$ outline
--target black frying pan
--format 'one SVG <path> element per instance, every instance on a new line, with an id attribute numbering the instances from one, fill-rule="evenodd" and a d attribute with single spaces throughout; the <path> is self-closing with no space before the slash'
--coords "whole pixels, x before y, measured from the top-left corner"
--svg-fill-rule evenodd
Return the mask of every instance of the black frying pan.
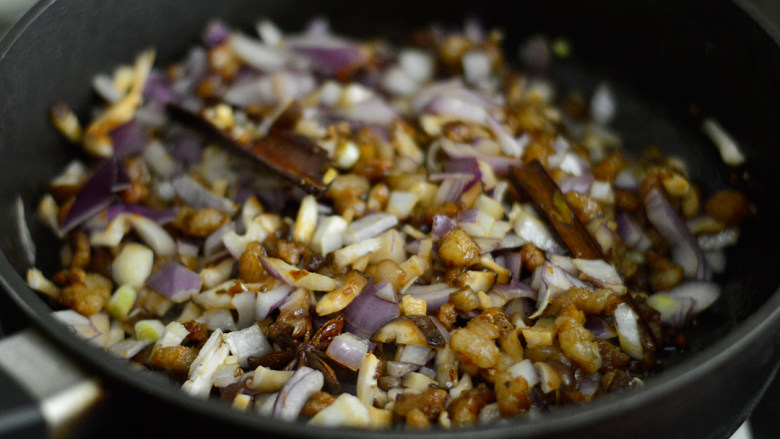
<path id="1" fill-rule="evenodd" d="M 541 418 L 473 429 L 424 432 L 425 436 L 470 437 L 726 438 L 746 419 L 777 370 L 780 357 L 780 294 L 778 290 L 778 213 L 775 190 L 780 187 L 780 130 L 776 129 L 780 118 L 780 33 L 764 17 L 747 15 L 752 3 L 721 1 L 560 1 L 534 2 L 481 0 L 440 3 L 407 0 L 378 2 L 271 1 L 47 0 L 36 6 L 7 36 L 0 46 L 0 246 L 0 279 L 7 294 L 43 334 L 102 381 L 116 399 L 124 392 L 143 395 L 152 407 L 171 411 L 183 431 L 199 431 L 206 426 L 218 426 L 234 435 L 250 429 L 268 436 L 309 437 L 406 437 L 424 434 L 401 431 L 372 432 L 339 430 L 313 430 L 301 424 L 286 424 L 236 411 L 219 402 L 197 400 L 185 395 L 160 375 L 139 372 L 74 338 L 50 318 L 47 305 L 26 286 L 22 276 L 29 264 L 21 245 L 15 215 L 16 200 L 21 197 L 37 248 L 39 266 L 52 269 L 56 263 L 55 240 L 31 215 L 50 178 L 68 161 L 69 151 L 47 120 L 48 109 L 56 98 L 69 102 L 84 116 L 94 99 L 90 86 L 91 75 L 132 59 L 143 47 L 156 46 L 160 63 L 178 58 L 193 43 L 207 20 L 217 15 L 233 25 L 250 27 L 258 17 L 269 17 L 283 29 L 300 29 L 313 15 L 327 15 L 337 32 L 361 36 L 381 34 L 395 39 L 411 28 L 436 22 L 460 24 L 467 15 L 504 28 L 510 57 L 520 41 L 537 32 L 569 38 L 574 47 L 573 59 L 557 64 L 552 74 L 561 89 L 576 88 L 588 94 L 602 78 L 610 80 L 619 93 L 620 116 L 615 124 L 629 146 L 641 147 L 650 142 L 689 161 L 695 178 L 708 190 L 732 184 L 746 191 L 759 207 L 759 215 L 745 225 L 740 247 L 729 252 L 729 271 L 720 279 L 725 289 L 721 299 L 689 332 L 690 352 L 683 358 L 670 358 L 670 368 L 636 391 L 609 396 L 582 407 L 565 408 Z M 715 117 L 738 140 L 749 160 L 746 168 L 728 169 L 700 127 L 703 117 Z"/>

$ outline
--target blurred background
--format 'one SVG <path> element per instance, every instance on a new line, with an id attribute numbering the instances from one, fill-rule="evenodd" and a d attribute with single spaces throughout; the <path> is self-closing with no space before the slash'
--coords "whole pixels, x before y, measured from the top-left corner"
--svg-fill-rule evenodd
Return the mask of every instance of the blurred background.
<path id="1" fill-rule="evenodd" d="M 732 439 L 774 439 L 780 437 L 780 379 L 776 379 L 767 391 L 763 400 L 757 408 L 748 422 Z M 752 15 L 780 42 L 780 0 L 734 0 Z M 0 37 L 1 39 L 37 0 L 0 0 Z M 20 312 L 15 312 L 14 306 L 4 294 L 0 294 L 0 337 L 11 334 L 26 327 L 29 323 L 22 317 Z"/>

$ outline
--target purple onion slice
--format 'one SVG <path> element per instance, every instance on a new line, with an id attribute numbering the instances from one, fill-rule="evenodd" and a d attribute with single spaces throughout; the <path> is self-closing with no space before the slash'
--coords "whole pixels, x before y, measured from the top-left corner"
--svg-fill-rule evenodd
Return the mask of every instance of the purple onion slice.
<path id="1" fill-rule="evenodd" d="M 705 257 L 695 238 L 661 191 L 653 186 L 645 196 L 644 201 L 648 219 L 669 244 L 672 248 L 673 260 L 684 268 L 686 277 L 701 280 L 709 280 L 712 274 Z"/>
<path id="2" fill-rule="evenodd" d="M 368 339 L 375 333 L 374 332 L 395 318 L 400 315 L 398 304 L 386 301 L 376 295 L 378 284 L 369 284 L 363 290 L 342 312 L 346 322 L 346 327 L 349 331 Z"/>
<path id="3" fill-rule="evenodd" d="M 78 226 L 111 204 L 115 197 L 115 188 L 118 178 L 120 165 L 116 156 L 112 156 L 95 172 L 75 199 L 65 219 L 60 226 L 59 230 L 61 234 L 65 234 Z"/>
<path id="4" fill-rule="evenodd" d="M 120 158 L 136 155 L 144 149 L 149 141 L 149 136 L 141 125 L 134 121 L 130 121 L 116 128 L 109 134 L 112 140 L 115 154 Z"/>
<path id="5" fill-rule="evenodd" d="M 164 295 L 175 302 L 182 303 L 200 291 L 202 284 L 202 279 L 198 274 L 178 263 L 173 262 L 166 265 L 148 277 L 146 282 L 146 286 Z"/>
<path id="6" fill-rule="evenodd" d="M 345 366 L 354 371 L 358 370 L 362 361 L 364 356 L 369 352 L 370 346 L 370 341 L 366 338 L 348 332 L 344 332 L 333 339 L 326 351 L 326 355 L 335 361 Z"/>

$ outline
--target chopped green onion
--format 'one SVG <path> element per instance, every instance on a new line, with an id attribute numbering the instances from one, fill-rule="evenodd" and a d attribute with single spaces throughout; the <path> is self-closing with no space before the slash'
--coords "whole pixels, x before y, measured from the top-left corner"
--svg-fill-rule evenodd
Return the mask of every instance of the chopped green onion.
<path id="1" fill-rule="evenodd" d="M 147 340 L 156 341 L 162 334 L 165 328 L 164 324 L 159 320 L 152 319 L 148 320 L 142 320 L 137 322 L 134 327 L 136 340 Z"/>
<path id="2" fill-rule="evenodd" d="M 569 42 L 566 39 L 560 38 L 552 42 L 551 48 L 554 54 L 560 58 L 568 58 L 571 54 L 571 47 Z"/>
<path id="3" fill-rule="evenodd" d="M 136 300 L 137 294 L 134 288 L 128 285 L 121 285 L 114 293 L 106 305 L 106 309 L 110 315 L 119 320 L 125 320 L 132 307 Z"/>

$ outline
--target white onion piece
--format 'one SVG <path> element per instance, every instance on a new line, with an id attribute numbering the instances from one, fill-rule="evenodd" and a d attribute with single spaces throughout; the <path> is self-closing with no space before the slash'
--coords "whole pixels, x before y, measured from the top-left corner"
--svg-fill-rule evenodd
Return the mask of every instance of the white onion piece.
<path id="1" fill-rule="evenodd" d="M 238 315 L 238 318 L 236 322 L 238 328 L 242 329 L 250 326 L 255 322 L 256 308 L 256 300 L 257 292 L 250 290 L 246 290 L 246 291 L 233 295 L 231 302 Z"/>
<path id="2" fill-rule="evenodd" d="M 537 292 L 525 283 L 517 281 L 513 281 L 507 284 L 498 284 L 493 287 L 491 291 L 509 300 L 519 298 L 524 298 L 537 299 Z"/>
<path id="3" fill-rule="evenodd" d="M 624 302 L 616 307 L 613 314 L 620 345 L 622 350 L 628 354 L 632 358 L 639 360 L 643 359 L 643 351 L 639 329 L 638 317 L 632 308 Z"/>
<path id="4" fill-rule="evenodd" d="M 388 302 L 397 303 L 398 299 L 397 294 L 393 285 L 389 281 L 383 280 L 375 285 L 376 291 L 375 295 L 380 298 Z"/>
<path id="5" fill-rule="evenodd" d="M 365 354 L 369 353 L 369 340 L 348 332 L 344 332 L 333 339 L 326 351 L 326 355 L 335 361 L 345 366 L 354 371 L 358 370 Z"/>
<path id="6" fill-rule="evenodd" d="M 202 280 L 202 288 L 211 289 L 230 280 L 236 264 L 236 260 L 230 258 L 226 258 L 214 264 L 209 264 L 200 270 L 199 275 Z"/>
<path id="7" fill-rule="evenodd" d="M 154 261 L 154 255 L 153 251 L 144 245 L 132 242 L 127 242 L 119 253 L 115 258 L 112 264 L 112 276 L 117 285 L 130 285 L 136 290 L 140 290 L 151 273 Z"/>
<path id="8" fill-rule="evenodd" d="M 396 360 L 403 363 L 408 363 L 420 366 L 424 366 L 429 360 L 432 349 L 431 347 L 422 345 L 401 345 L 400 351 L 396 356 Z"/>
<path id="9" fill-rule="evenodd" d="M 338 267 L 343 267 L 349 265 L 364 256 L 369 255 L 380 250 L 391 236 L 389 231 L 381 235 L 373 238 L 355 242 L 333 252 L 334 256 L 334 261 Z"/>
<path id="10" fill-rule="evenodd" d="M 179 164 L 173 156 L 167 151 L 162 142 L 158 140 L 154 140 L 149 142 L 143 151 L 142 156 L 145 162 L 154 173 L 166 179 L 171 178 L 177 171 L 179 167 Z"/>
<path id="11" fill-rule="evenodd" d="M 462 64 L 464 77 L 468 83 L 478 85 L 489 79 L 492 71 L 492 61 L 488 53 L 483 50 L 473 50 L 464 54 L 462 58 Z"/>
<path id="12" fill-rule="evenodd" d="M 634 190 L 638 189 L 641 181 L 637 176 L 633 170 L 629 168 L 625 168 L 618 173 L 613 182 L 614 187 L 619 189 L 628 190 Z"/>
<path id="13" fill-rule="evenodd" d="M 222 308 L 228 309 L 232 307 L 232 297 L 228 294 L 224 294 L 225 291 L 233 287 L 235 282 L 232 280 L 226 280 L 226 281 L 200 293 L 192 297 L 192 301 L 203 309 Z"/>
<path id="14" fill-rule="evenodd" d="M 357 220 L 350 223 L 343 235 L 344 243 L 351 244 L 373 238 L 379 235 L 398 224 L 398 218 L 394 215 L 380 212 L 367 215 Z"/>
<path id="15" fill-rule="evenodd" d="M 272 413 L 275 402 L 278 396 L 279 392 L 274 392 L 270 393 L 260 393 L 255 396 L 255 412 L 262 416 L 270 417 Z"/>
<path id="16" fill-rule="evenodd" d="M 130 213 L 120 213 L 102 230 L 93 232 L 90 236 L 90 245 L 101 246 L 115 247 L 120 244 L 124 236 L 129 232 L 131 228 L 135 231 L 144 243 L 151 247 L 155 254 L 165 257 L 169 257 L 177 254 L 177 246 L 175 241 L 165 229 L 155 221 L 151 219 L 141 215 Z"/>
<path id="17" fill-rule="evenodd" d="M 438 96 L 431 100 L 426 107 L 426 112 L 434 115 L 450 117 L 464 121 L 480 124 L 484 123 L 490 115 L 488 111 L 480 105 L 450 96 Z"/>
<path id="18" fill-rule="evenodd" d="M 262 71 L 271 72 L 281 70 L 287 63 L 289 57 L 279 50 L 269 46 L 260 41 L 239 33 L 234 33 L 230 40 L 231 47 L 238 57 L 248 64 Z"/>
<path id="19" fill-rule="evenodd" d="M 240 364 L 233 362 L 229 363 L 227 362 L 218 366 L 212 378 L 213 385 L 218 388 L 224 388 L 241 381 L 241 373 Z M 235 397 L 238 398 L 240 394 Z"/>
<path id="20" fill-rule="evenodd" d="M 219 229 L 222 243 L 234 259 L 238 260 L 245 251 L 248 244 L 252 242 L 262 242 L 268 237 L 269 233 L 261 223 L 256 221 L 249 221 L 246 225 L 246 231 L 241 235 L 236 232 L 235 227 L 227 228 L 223 227 Z"/>
<path id="21" fill-rule="evenodd" d="M 283 40 L 284 36 L 282 32 L 274 23 L 267 19 L 262 19 L 256 23 L 255 28 L 258 34 L 265 44 L 272 47 L 278 45 Z"/>
<path id="22" fill-rule="evenodd" d="M 392 377 L 402 377 L 411 372 L 418 370 L 421 366 L 418 364 L 407 363 L 398 361 L 386 361 L 386 370 L 388 375 Z"/>
<path id="23" fill-rule="evenodd" d="M 117 342 L 108 347 L 108 352 L 121 358 L 128 359 L 133 357 L 149 345 L 153 343 L 153 341 L 149 339 L 140 340 L 132 339 L 126 339 Z"/>
<path id="24" fill-rule="evenodd" d="M 744 164 L 746 159 L 739 146 L 735 140 L 731 136 L 717 121 L 711 118 L 706 118 L 702 125 L 703 132 L 710 138 L 717 148 L 724 163 L 731 166 L 738 166 Z"/>
<path id="25" fill-rule="evenodd" d="M 491 116 L 486 117 L 487 126 L 492 130 L 494 135 L 501 146 L 501 151 L 510 157 L 521 158 L 525 149 L 525 148 L 530 141 L 530 137 L 524 137 L 522 142 L 516 139 L 505 129 L 501 123 Z"/>
<path id="26" fill-rule="evenodd" d="M 386 209 L 386 213 L 390 214 L 400 219 L 403 219 L 409 216 L 412 212 L 419 199 L 419 195 L 413 192 L 395 190 L 391 192 Z"/>
<path id="27" fill-rule="evenodd" d="M 264 76 L 247 76 L 238 78 L 228 86 L 222 98 L 227 103 L 239 107 L 246 107 L 252 105 L 259 105 L 268 104 L 276 100 L 270 75 Z"/>
<path id="28" fill-rule="evenodd" d="M 347 228 L 348 224 L 340 215 L 331 215 L 320 220 L 318 225 L 311 240 L 312 249 L 325 256 L 332 252 L 341 248 L 343 243 L 343 235 Z"/>
<path id="29" fill-rule="evenodd" d="M 44 276 L 40 270 L 36 268 L 29 268 L 26 274 L 26 282 L 29 287 L 34 290 L 42 293 L 52 298 L 57 298 L 61 291 L 59 286 Z"/>
<path id="30" fill-rule="evenodd" d="M 55 311 L 50 314 L 56 319 L 56 320 L 63 324 L 76 335 L 86 340 L 92 340 L 102 335 L 99 329 L 95 326 L 90 318 L 82 315 L 71 309 Z"/>
<path id="31" fill-rule="evenodd" d="M 596 200 L 609 204 L 613 204 L 615 198 L 614 191 L 611 184 L 607 181 L 602 181 L 596 180 L 592 182 L 590 193 L 590 197 Z"/>
<path id="32" fill-rule="evenodd" d="M 238 208 L 231 200 L 217 195 L 211 192 L 195 180 L 187 175 L 183 175 L 174 179 L 172 183 L 177 195 L 190 206 L 196 209 L 200 209 L 208 207 L 214 208 L 232 216 L 237 212 Z"/>
<path id="33" fill-rule="evenodd" d="M 248 365 L 248 358 L 252 356 L 263 356 L 273 351 L 273 349 L 258 325 L 252 325 L 244 329 L 223 334 L 223 340 L 229 347 L 232 354 L 236 356 L 239 364 L 245 369 Z"/>
<path id="34" fill-rule="evenodd" d="M 188 257 L 197 258 L 199 251 L 199 247 L 196 243 L 180 238 L 176 240 L 177 255 L 184 256 Z"/>
<path id="35" fill-rule="evenodd" d="M 107 102 L 111 104 L 115 103 L 122 99 L 123 93 L 116 88 L 113 77 L 105 73 L 99 73 L 92 77 L 92 85 L 94 90 Z"/>
<path id="36" fill-rule="evenodd" d="M 420 83 L 407 73 L 404 69 L 399 66 L 395 66 L 388 69 L 385 73 L 382 82 L 383 88 L 393 95 L 402 96 L 411 95 L 419 89 Z"/>
<path id="37" fill-rule="evenodd" d="M 213 377 L 217 369 L 227 358 L 229 354 L 229 347 L 223 343 L 222 335 L 222 331 L 217 328 L 211 335 L 201 349 L 190 367 L 189 374 L 189 379 L 183 384 L 182 389 L 192 395 L 204 398 L 207 398 L 213 386 Z"/>
<path id="38" fill-rule="evenodd" d="M 612 264 L 600 259 L 595 260 L 579 259 L 572 260 L 575 267 L 579 270 L 580 274 L 600 286 L 610 288 L 620 294 L 625 293 L 627 290 L 620 275 Z"/>
<path id="39" fill-rule="evenodd" d="M 355 396 L 348 393 L 342 393 L 329 405 L 320 411 L 313 417 L 309 420 L 308 424 L 313 425 L 331 427 L 343 427 L 364 428 L 369 427 L 371 419 L 369 410 L 360 399 Z"/>
<path id="40" fill-rule="evenodd" d="M 313 395 L 321 390 L 324 383 L 324 378 L 321 372 L 305 366 L 299 368 L 291 378 L 287 382 L 281 390 L 275 401 L 272 413 L 272 417 L 287 421 L 292 421 L 296 419 L 307 400 Z"/>
<path id="41" fill-rule="evenodd" d="M 526 381 L 529 388 L 535 386 L 539 381 L 539 376 L 534 366 L 532 361 L 528 359 L 524 359 L 514 364 L 507 369 L 512 375 L 514 377 L 523 377 Z"/>
<path id="42" fill-rule="evenodd" d="M 162 334 L 155 343 L 155 348 L 170 347 L 180 345 L 186 338 L 189 334 L 189 332 L 183 324 L 177 321 L 173 321 L 166 325 Z"/>
<path id="43" fill-rule="evenodd" d="M 562 170 L 576 177 L 587 175 L 586 173 L 590 171 L 590 166 L 587 161 L 574 152 L 567 152 L 557 166 Z"/>
<path id="44" fill-rule="evenodd" d="M 590 106 L 590 112 L 594 120 L 601 125 L 606 125 L 611 122 L 615 115 L 617 110 L 617 105 L 616 100 L 610 86 L 605 83 L 601 83 L 596 88 L 591 99 Z"/>
<path id="45" fill-rule="evenodd" d="M 562 248 L 549 228 L 545 223 L 535 216 L 522 209 L 513 222 L 513 228 L 518 237 L 527 242 L 531 242 L 539 248 L 545 251 L 556 253 L 563 253 Z"/>
<path id="46" fill-rule="evenodd" d="M 299 268 L 289 264 L 282 259 L 270 257 L 259 257 L 260 261 L 263 266 L 269 275 L 290 285 L 315 291 L 331 291 L 337 287 L 337 283 L 334 279 L 315 272 L 310 272 Z"/>
<path id="47" fill-rule="evenodd" d="M 655 293 L 648 298 L 648 304 L 659 312 L 664 323 L 679 327 L 687 323 L 694 317 L 714 303 L 720 297 L 720 286 L 714 282 L 688 281 L 680 284 L 667 291 Z"/>
<path id="48" fill-rule="evenodd" d="M 735 227 L 729 227 L 719 232 L 710 234 L 704 234 L 697 236 L 697 241 L 700 248 L 705 252 L 723 249 L 730 246 L 736 245 L 739 239 L 740 229 Z"/>
<path id="49" fill-rule="evenodd" d="M 430 80 L 434 72 L 434 60 L 430 54 L 421 50 L 413 49 L 405 49 L 399 54 L 398 61 L 399 65 L 408 76 L 412 78 L 418 83 L 422 83 Z"/>
<path id="50" fill-rule="evenodd" d="M 371 98 L 353 104 L 345 108 L 339 108 L 335 113 L 340 116 L 354 122 L 359 122 L 369 124 L 375 124 L 389 127 L 400 117 L 394 108 L 390 106 L 387 102 L 379 98 Z"/>
<path id="51" fill-rule="evenodd" d="M 208 259 L 215 256 L 225 249 L 223 239 L 226 234 L 235 233 L 236 227 L 235 222 L 229 222 L 215 231 L 205 239 L 202 247 L 204 256 Z"/>
<path id="52" fill-rule="evenodd" d="M 215 309 L 209 309 L 203 312 L 200 317 L 197 318 L 196 321 L 204 324 L 207 328 L 211 330 L 234 331 L 238 329 L 231 310 L 222 308 L 217 308 Z"/>

